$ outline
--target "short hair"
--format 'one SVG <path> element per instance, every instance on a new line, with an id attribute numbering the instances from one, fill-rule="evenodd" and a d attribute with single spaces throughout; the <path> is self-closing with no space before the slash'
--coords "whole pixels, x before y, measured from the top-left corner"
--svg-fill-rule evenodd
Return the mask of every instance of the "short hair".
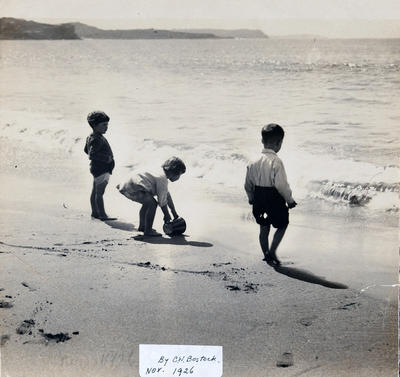
<path id="1" fill-rule="evenodd" d="M 273 123 L 270 123 L 262 128 L 261 135 L 262 133 L 262 138 L 263 142 L 273 142 L 282 140 L 284 137 L 284 131 L 282 127 L 277 124 Z"/>
<path id="2" fill-rule="evenodd" d="M 101 123 L 105 122 L 109 122 L 110 119 L 109 116 L 102 111 L 92 111 L 94 112 L 90 112 L 87 117 L 87 120 L 89 124 L 92 128 L 98 124 Z"/>
<path id="3" fill-rule="evenodd" d="M 185 173 L 186 169 L 186 167 L 184 163 L 180 158 L 173 156 L 168 159 L 163 163 L 162 168 L 167 172 L 171 173 L 175 175 L 177 174 L 181 174 Z"/>

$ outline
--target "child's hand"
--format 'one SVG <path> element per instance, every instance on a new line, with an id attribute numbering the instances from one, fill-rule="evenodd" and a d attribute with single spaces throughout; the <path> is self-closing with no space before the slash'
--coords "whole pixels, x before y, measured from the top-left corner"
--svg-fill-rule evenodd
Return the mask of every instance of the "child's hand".
<path id="1" fill-rule="evenodd" d="M 294 201 L 290 203 L 288 203 L 288 208 L 291 209 L 293 208 L 298 204 Z"/>
<path id="2" fill-rule="evenodd" d="M 171 212 L 174 218 L 175 219 L 179 218 L 179 216 L 175 210 L 175 208 L 174 208 L 170 210 L 172 211 Z"/>

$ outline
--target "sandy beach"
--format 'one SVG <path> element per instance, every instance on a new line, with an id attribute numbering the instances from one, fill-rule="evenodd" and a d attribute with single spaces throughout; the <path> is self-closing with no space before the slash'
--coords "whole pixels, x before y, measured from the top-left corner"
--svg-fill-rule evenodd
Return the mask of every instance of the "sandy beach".
<path id="1" fill-rule="evenodd" d="M 171 187 L 178 210 L 188 223 L 186 236 L 171 239 L 166 236 L 146 242 L 133 239 L 137 232 L 139 208 L 122 197 L 114 188 L 117 182 L 114 176 L 104 198 L 109 214 L 119 217 L 118 221 L 106 223 L 91 219 L 88 200 L 91 182 L 84 157 L 38 152 L 33 148 L 18 146 L 18 151 L 6 143 L 2 157 L 8 156 L 1 175 L 0 258 L 1 371 L 3 376 L 138 376 L 138 344 L 221 345 L 224 353 L 224 377 L 293 376 L 397 376 L 397 286 L 397 235 L 388 227 L 370 224 L 367 231 L 358 220 L 292 213 L 290 227 L 278 253 L 284 263 L 281 268 L 274 269 L 262 262 L 255 224 L 241 219 L 235 208 L 196 198 L 196 192 L 189 197 L 183 184 Z M 161 215 L 158 211 L 155 226 L 161 230 Z"/>
<path id="2" fill-rule="evenodd" d="M 1 40 L 0 141 L 0 371 L 2 377 L 65 377 L 139 376 L 139 344 L 223 346 L 223 377 L 349 377 L 393 377 L 398 375 L 398 227 L 400 180 L 398 133 L 399 39 L 270 39 L 162 40 Z M 298 206 L 290 211 L 290 225 L 277 253 L 283 265 L 275 269 L 263 262 L 257 232 L 243 186 L 247 164 L 261 154 L 261 126 L 277 121 L 286 132 L 280 155 Z M 187 166 L 186 174 L 169 186 L 178 213 L 187 221 L 184 237 L 137 240 L 139 205 L 127 200 L 114 188 L 127 174 L 159 167 L 170 156 L 180 156 Z M 91 132 L 85 116 L 93 110 L 104 110 L 111 118 L 106 136 L 117 162 L 105 194 L 106 212 L 119 220 L 105 223 L 91 218 L 89 199 L 92 183 L 87 155 L 83 151 L 85 139 Z M 158 209 L 154 228 L 162 230 L 162 214 Z M 90 6 L 89 15 L 99 8 Z"/>

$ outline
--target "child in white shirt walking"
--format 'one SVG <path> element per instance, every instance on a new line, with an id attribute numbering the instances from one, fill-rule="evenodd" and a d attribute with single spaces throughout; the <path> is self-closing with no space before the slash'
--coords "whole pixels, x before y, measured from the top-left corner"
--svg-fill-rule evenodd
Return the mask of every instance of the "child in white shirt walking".
<path id="1" fill-rule="evenodd" d="M 293 208 L 297 205 L 292 196 L 292 192 L 288 183 L 284 166 L 277 154 L 281 147 L 284 136 L 284 130 L 278 124 L 269 124 L 262 128 L 262 142 L 264 146 L 261 158 L 248 164 L 245 184 L 244 186 L 249 200 L 249 204 L 253 205 L 253 214 L 257 222 L 260 226 L 260 233 L 259 237 L 260 245 L 264 255 L 264 260 L 269 264 L 276 265 L 280 265 L 280 262 L 276 255 L 276 251 L 284 235 L 289 223 L 289 217 L 288 208 Z M 271 224 L 276 229 L 270 248 L 268 240 Z"/>

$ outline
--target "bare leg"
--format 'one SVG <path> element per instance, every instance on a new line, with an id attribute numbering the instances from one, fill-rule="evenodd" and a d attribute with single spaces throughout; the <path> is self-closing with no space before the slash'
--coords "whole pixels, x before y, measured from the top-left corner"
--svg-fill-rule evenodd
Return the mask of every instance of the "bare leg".
<path id="1" fill-rule="evenodd" d="M 92 190 L 90 198 L 90 202 L 92 211 L 91 216 L 97 218 L 99 217 L 99 215 L 96 202 L 96 186 L 94 181 L 93 183 Z"/>
<path id="2" fill-rule="evenodd" d="M 144 231 L 145 227 L 145 223 L 146 209 L 145 205 L 142 205 L 142 206 L 139 212 L 139 226 L 138 230 L 140 231 Z"/>
<path id="3" fill-rule="evenodd" d="M 269 224 L 267 225 L 260 225 L 260 230 L 259 239 L 260 245 L 266 261 L 270 260 L 271 258 L 269 254 L 269 243 L 268 238 L 270 230 L 270 226 Z"/>
<path id="4" fill-rule="evenodd" d="M 138 192 L 130 198 L 130 199 L 143 205 L 142 206 L 139 212 L 139 225 L 138 230 L 144 232 L 144 236 L 161 236 L 161 234 L 157 232 L 152 228 L 158 204 L 151 194 L 148 192 Z M 143 237 L 142 235 L 137 237 Z"/>
<path id="5" fill-rule="evenodd" d="M 151 196 L 151 200 L 147 200 L 144 206 L 146 206 L 145 215 L 145 222 L 144 233 L 145 235 L 153 233 L 152 232 L 152 228 L 156 212 L 157 206 L 157 202 Z"/>
<path id="6" fill-rule="evenodd" d="M 105 212 L 104 205 L 103 194 L 104 196 L 105 189 L 108 183 L 107 181 L 100 184 L 94 184 L 95 194 L 95 202 L 98 213 L 99 218 L 106 218 L 108 217 Z"/>
<path id="7" fill-rule="evenodd" d="M 162 235 L 153 230 L 152 228 L 156 212 L 157 206 L 158 205 L 156 201 L 151 194 L 147 192 L 143 192 L 142 194 L 137 196 L 134 200 L 142 204 L 142 208 L 140 209 L 139 216 L 140 220 L 139 221 L 139 231 L 143 231 L 145 236 L 147 235 L 156 236 L 154 235 L 160 236 Z"/>
<path id="8" fill-rule="evenodd" d="M 270 251 L 270 255 L 273 260 L 279 264 L 280 262 L 276 255 L 276 251 L 284 235 L 287 228 L 287 224 L 285 227 L 279 228 L 275 231 L 271 245 Z"/>

